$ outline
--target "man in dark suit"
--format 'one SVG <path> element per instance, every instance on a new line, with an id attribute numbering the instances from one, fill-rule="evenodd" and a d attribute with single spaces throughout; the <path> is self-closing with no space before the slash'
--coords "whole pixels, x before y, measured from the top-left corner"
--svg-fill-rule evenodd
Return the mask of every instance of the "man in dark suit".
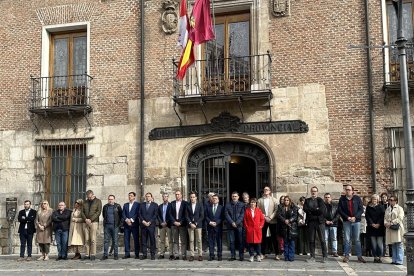
<path id="1" fill-rule="evenodd" d="M 18 231 L 20 239 L 21 246 L 20 247 L 20 257 L 17 261 L 22 261 L 24 260 L 31 261 L 32 249 L 32 244 L 33 236 L 36 231 L 34 222 L 36 218 L 37 212 L 33 209 L 31 209 L 31 200 L 24 200 L 24 209 L 18 212 L 18 220 L 20 224 Z M 26 245 L 27 243 L 27 257 L 28 258 L 24 259 Z"/>
<path id="2" fill-rule="evenodd" d="M 182 260 L 187 260 L 186 254 L 187 244 L 187 229 L 186 224 L 185 213 L 187 202 L 182 200 L 182 196 L 181 191 L 176 191 L 175 194 L 176 199 L 171 203 L 170 216 L 172 234 L 174 249 L 173 247 L 174 256 L 170 257 L 170 259 L 179 260 L 179 248 L 181 247 Z"/>
<path id="3" fill-rule="evenodd" d="M 212 202 L 211 206 L 207 207 L 205 217 L 206 222 L 208 230 L 209 250 L 209 262 L 215 259 L 214 252 L 214 247 L 215 241 L 217 244 L 217 253 L 218 261 L 222 261 L 222 226 L 223 210 L 223 206 L 219 205 L 219 197 L 215 194 L 212 198 Z"/>
<path id="4" fill-rule="evenodd" d="M 159 228 L 160 246 L 159 251 L 159 255 L 158 259 L 164 259 L 164 255 L 166 250 L 166 237 L 168 237 L 169 245 L 170 258 L 174 258 L 173 251 L 173 247 L 171 231 L 171 223 L 169 215 L 171 204 L 169 201 L 169 197 L 168 193 L 165 193 L 162 195 L 163 203 L 159 205 L 158 209 L 157 218 Z"/>
<path id="5" fill-rule="evenodd" d="M 228 226 L 228 240 L 229 238 L 231 256 L 229 261 L 233 261 L 236 260 L 235 245 L 237 240 L 239 247 L 239 260 L 242 261 L 244 260 L 243 236 L 242 232 L 245 207 L 243 203 L 239 201 L 239 196 L 238 192 L 234 191 L 232 195 L 231 201 L 225 206 L 225 216 Z"/>
<path id="6" fill-rule="evenodd" d="M 142 253 L 141 260 L 147 259 L 147 243 L 149 238 L 150 248 L 151 260 L 155 260 L 155 252 L 156 250 L 155 237 L 156 221 L 158 208 L 158 204 L 153 202 L 153 197 L 151 193 L 146 193 L 145 197 L 146 201 L 145 203 L 141 204 L 139 212 L 139 217 L 141 230 L 142 248 Z"/>
<path id="7" fill-rule="evenodd" d="M 188 223 L 188 232 L 190 243 L 190 251 L 191 257 L 190 255 L 189 261 L 194 261 L 194 237 L 196 240 L 197 247 L 198 253 L 198 260 L 201 261 L 203 260 L 202 253 L 202 229 L 204 217 L 204 208 L 202 204 L 197 201 L 197 196 L 195 192 L 190 192 L 190 201 L 187 206 L 186 215 L 186 220 Z"/>
<path id="8" fill-rule="evenodd" d="M 135 191 L 128 194 L 129 202 L 125 203 L 123 207 L 122 218 L 124 225 L 124 236 L 125 256 L 122 258 L 125 259 L 130 258 L 130 237 L 132 233 L 134 241 L 135 258 L 138 259 L 139 257 L 139 227 L 138 229 L 139 221 L 139 203 L 135 201 L 136 195 Z"/>

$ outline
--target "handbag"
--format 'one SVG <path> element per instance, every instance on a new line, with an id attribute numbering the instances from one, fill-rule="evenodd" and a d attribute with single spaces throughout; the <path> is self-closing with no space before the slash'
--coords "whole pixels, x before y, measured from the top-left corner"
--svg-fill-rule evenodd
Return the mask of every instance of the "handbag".
<path id="1" fill-rule="evenodd" d="M 400 224 L 398 223 L 396 224 L 394 224 L 390 225 L 390 229 L 393 230 L 399 230 L 400 226 Z"/>

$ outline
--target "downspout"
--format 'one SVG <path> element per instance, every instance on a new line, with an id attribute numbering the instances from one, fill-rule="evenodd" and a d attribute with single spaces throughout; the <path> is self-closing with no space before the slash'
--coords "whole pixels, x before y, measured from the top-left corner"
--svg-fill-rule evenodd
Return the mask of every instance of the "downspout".
<path id="1" fill-rule="evenodd" d="M 371 158 L 371 171 L 372 185 L 373 193 L 377 193 L 376 172 L 376 163 L 375 146 L 374 121 L 373 98 L 372 70 L 372 63 L 370 43 L 370 36 L 369 13 L 369 0 L 365 0 L 365 22 L 366 34 L 367 56 L 367 65 L 368 87 L 369 114 L 370 128 L 370 136 Z"/>
<path id="2" fill-rule="evenodd" d="M 144 17 L 145 13 L 145 9 L 144 0 L 141 0 L 140 11 L 141 9 L 141 15 L 140 38 L 141 53 L 140 58 L 140 119 L 140 177 L 140 192 L 141 196 L 140 200 L 142 200 L 144 193 L 144 104 L 145 96 L 144 98 L 145 86 L 145 73 L 144 66 L 145 48 L 144 25 L 145 19 Z"/>

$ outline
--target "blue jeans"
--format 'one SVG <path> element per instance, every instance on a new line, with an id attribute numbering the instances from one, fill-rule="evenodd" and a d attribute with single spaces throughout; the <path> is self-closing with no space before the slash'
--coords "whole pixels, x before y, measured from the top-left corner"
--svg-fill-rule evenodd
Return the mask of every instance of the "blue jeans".
<path id="1" fill-rule="evenodd" d="M 371 236 L 371 242 L 372 252 L 374 257 L 382 257 L 383 255 L 383 243 L 384 237 L 382 236 L 374 237 L 376 236 Z"/>
<path id="2" fill-rule="evenodd" d="M 25 228 L 19 235 L 21 245 L 20 246 L 20 257 L 24 257 L 26 246 L 26 242 L 27 244 L 27 256 L 30 257 L 31 257 L 32 253 L 32 249 L 33 233 L 29 234 Z"/>
<path id="3" fill-rule="evenodd" d="M 337 253 L 337 227 L 329 226 L 331 227 L 325 226 L 325 239 L 327 251 L 329 251 L 329 243 L 331 240 L 331 245 L 332 253 Z"/>
<path id="4" fill-rule="evenodd" d="M 397 242 L 399 243 L 392 243 L 392 262 L 395 263 L 399 264 L 403 264 L 404 252 L 404 248 L 402 242 Z"/>
<path id="5" fill-rule="evenodd" d="M 239 257 L 242 257 L 244 254 L 244 249 L 243 238 L 242 227 L 239 227 L 235 228 L 231 226 L 230 227 L 228 230 L 228 239 L 230 244 L 230 248 L 231 256 L 234 257 L 236 256 L 235 247 L 236 240 L 237 240 L 239 244 L 239 249 L 238 247 L 239 253 Z"/>
<path id="6" fill-rule="evenodd" d="M 284 257 L 285 261 L 294 261 L 295 251 L 295 241 L 294 239 L 290 239 L 286 238 L 285 240 L 284 238 Z"/>
<path id="7" fill-rule="evenodd" d="M 355 222 L 353 223 L 348 221 L 344 221 L 343 223 L 344 239 L 344 256 L 349 256 L 349 255 L 351 251 L 351 238 L 353 239 L 356 253 L 357 257 L 361 257 L 362 255 L 361 245 L 360 238 L 360 222 Z"/>
<path id="8" fill-rule="evenodd" d="M 58 255 L 58 257 L 65 258 L 67 258 L 68 240 L 68 230 L 65 231 L 61 229 L 59 229 L 55 231 L 55 237 L 57 245 Z"/>
<path id="9" fill-rule="evenodd" d="M 112 240 L 114 252 L 114 256 L 118 256 L 118 233 L 119 229 L 117 226 L 116 228 L 114 224 L 105 224 L 104 227 L 104 251 L 103 256 L 108 256 L 109 246 L 110 241 Z"/>

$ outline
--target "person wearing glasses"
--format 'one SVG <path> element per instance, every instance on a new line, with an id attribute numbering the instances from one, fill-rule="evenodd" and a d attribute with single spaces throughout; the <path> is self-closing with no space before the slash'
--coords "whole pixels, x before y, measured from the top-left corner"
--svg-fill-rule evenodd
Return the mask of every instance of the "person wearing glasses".
<path id="1" fill-rule="evenodd" d="M 265 217 L 265 222 L 262 231 L 261 258 L 265 257 L 267 252 L 272 246 L 275 250 L 275 257 L 277 261 L 279 259 L 278 254 L 279 249 L 276 230 L 277 212 L 277 199 L 272 196 L 270 187 L 266 186 L 263 190 L 263 196 L 259 199 L 257 203 L 257 207 L 261 210 Z M 267 239 L 268 235 L 267 235 L 270 231 L 270 239 Z"/>
<path id="2" fill-rule="evenodd" d="M 41 207 L 37 214 L 35 223 L 36 227 L 36 241 L 39 245 L 40 250 L 42 254 L 37 260 L 49 260 L 50 245 L 52 241 L 52 217 L 53 209 L 49 207 L 48 201 L 42 200 Z"/>
<path id="3" fill-rule="evenodd" d="M 403 243 L 405 231 L 403 222 L 404 218 L 404 211 L 402 207 L 398 205 L 398 200 L 396 196 L 392 196 L 389 198 L 390 206 L 386 209 L 384 219 L 384 225 L 386 229 L 386 243 L 392 246 L 392 264 L 397 265 L 403 265 L 404 250 Z"/>
<path id="4" fill-rule="evenodd" d="M 349 262 L 349 257 L 351 250 L 351 237 L 353 237 L 356 254 L 358 258 L 358 262 L 366 263 L 365 259 L 362 256 L 362 252 L 360 238 L 361 217 L 364 210 L 361 198 L 357 195 L 355 195 L 352 185 L 345 185 L 345 195 L 342 195 L 339 201 L 338 207 L 338 211 L 343 221 L 344 243 L 344 255 L 343 262 L 345 263 Z"/>
<path id="5" fill-rule="evenodd" d="M 172 260 L 179 260 L 179 249 L 181 249 L 182 260 L 187 260 L 187 253 L 186 255 L 187 247 L 187 225 L 185 217 L 185 213 L 187 208 L 187 202 L 182 199 L 181 191 L 176 191 L 175 194 L 176 200 L 171 202 L 170 214 L 171 228 L 173 243 L 173 256 L 169 258 Z"/>
<path id="6" fill-rule="evenodd" d="M 298 209 L 295 205 L 291 200 L 289 196 L 285 196 L 283 205 L 278 211 L 277 215 L 280 220 L 282 224 L 281 227 L 282 231 L 281 233 L 283 237 L 284 241 L 284 260 L 290 262 L 294 261 L 295 247 L 295 240 L 298 235 L 298 227 L 297 223 L 298 217 Z"/>
<path id="7" fill-rule="evenodd" d="M 325 222 L 325 239 L 326 243 L 327 251 L 329 250 L 329 243 L 331 244 L 332 254 L 333 257 L 337 257 L 339 256 L 337 252 L 337 230 L 339 217 L 338 210 L 337 212 L 338 207 L 337 205 L 332 203 L 332 197 L 330 193 L 325 193 L 324 198 L 325 205 L 327 211 L 325 217 L 326 221 Z"/>
<path id="8" fill-rule="evenodd" d="M 325 221 L 326 207 L 324 202 L 322 198 L 318 197 L 318 188 L 315 186 L 311 188 L 311 196 L 305 200 L 304 209 L 306 213 L 306 220 L 307 226 L 309 247 L 311 256 L 307 261 L 310 262 L 315 262 L 315 245 L 316 235 L 318 235 L 321 245 L 323 258 L 322 259 L 323 263 L 327 261 L 327 250 L 325 240 Z"/>
<path id="9" fill-rule="evenodd" d="M 225 217 L 228 224 L 228 240 L 229 238 L 231 256 L 228 261 L 232 261 L 236 260 L 235 246 L 237 240 L 239 247 L 239 262 L 244 260 L 243 235 L 242 231 L 243 225 L 244 212 L 245 208 L 243 203 L 239 201 L 239 196 L 238 192 L 234 191 L 231 196 L 231 200 L 225 207 Z"/>

